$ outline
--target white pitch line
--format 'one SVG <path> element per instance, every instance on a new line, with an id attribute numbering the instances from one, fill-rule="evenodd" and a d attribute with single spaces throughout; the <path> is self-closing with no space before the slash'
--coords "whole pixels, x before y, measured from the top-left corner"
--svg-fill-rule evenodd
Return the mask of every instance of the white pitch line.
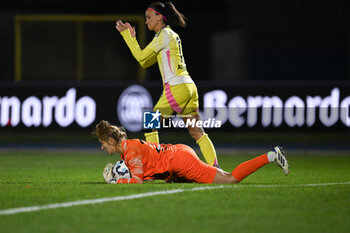
<path id="1" fill-rule="evenodd" d="M 0 210 L 0 215 L 10 215 L 27 212 L 31 212 L 50 209 L 65 208 L 75 206 L 88 205 L 108 202 L 125 200 L 138 199 L 151 196 L 162 195 L 166 195 L 178 193 L 187 192 L 206 190 L 216 189 L 231 188 L 264 188 L 287 187 L 310 187 L 319 186 L 342 185 L 350 185 L 350 182 L 340 182 L 336 183 L 329 183 L 309 184 L 271 185 L 232 185 L 210 186 L 206 186 L 196 187 L 189 189 L 178 189 L 159 191 L 136 194 L 106 198 L 92 199 L 83 200 L 70 202 L 56 203 L 38 206 L 31 206 Z"/>
<path id="2" fill-rule="evenodd" d="M 197 187 L 190 189 L 178 189 L 159 191 L 145 193 L 128 195 L 126 196 L 120 196 L 108 198 L 90 199 L 71 202 L 55 203 L 46 205 L 36 206 L 22 207 L 10 209 L 0 210 L 0 215 L 10 215 L 20 213 L 28 212 L 32 212 L 42 210 L 61 208 L 65 208 L 75 206 L 102 203 L 116 201 L 126 200 L 137 199 L 150 196 L 163 195 L 185 192 L 186 191 L 197 191 L 210 189 L 214 189 L 225 188 L 225 186 L 209 186 L 205 187 Z"/>

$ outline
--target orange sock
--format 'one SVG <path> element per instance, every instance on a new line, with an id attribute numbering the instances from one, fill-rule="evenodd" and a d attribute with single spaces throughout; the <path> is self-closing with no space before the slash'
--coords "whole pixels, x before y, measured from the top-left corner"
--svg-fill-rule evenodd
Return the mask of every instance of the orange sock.
<path id="1" fill-rule="evenodd" d="M 270 163 L 269 162 L 267 155 L 268 154 L 264 154 L 248 161 L 244 162 L 239 165 L 233 170 L 231 174 L 233 175 L 235 179 L 239 182 L 249 175 L 254 172 L 258 169 L 266 164 Z"/>

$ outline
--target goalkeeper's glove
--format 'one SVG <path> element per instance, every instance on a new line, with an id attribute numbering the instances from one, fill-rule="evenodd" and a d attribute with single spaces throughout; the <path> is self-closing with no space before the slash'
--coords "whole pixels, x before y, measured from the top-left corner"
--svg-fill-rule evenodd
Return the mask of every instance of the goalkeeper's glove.
<path id="1" fill-rule="evenodd" d="M 112 171 L 113 169 L 113 165 L 112 163 L 108 163 L 105 167 L 103 173 L 104 180 L 109 184 L 116 184 L 118 180 L 114 175 Z"/>

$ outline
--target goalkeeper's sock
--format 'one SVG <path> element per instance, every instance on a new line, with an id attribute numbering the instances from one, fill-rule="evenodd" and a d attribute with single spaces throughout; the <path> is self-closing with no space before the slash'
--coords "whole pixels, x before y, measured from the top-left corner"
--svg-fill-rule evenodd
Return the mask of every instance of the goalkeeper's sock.
<path id="1" fill-rule="evenodd" d="M 145 139 L 146 141 L 155 143 L 159 143 L 159 140 L 158 131 L 153 131 L 155 132 L 145 133 L 144 132 Z"/>
<path id="2" fill-rule="evenodd" d="M 215 147 L 210 139 L 207 134 L 205 134 L 196 142 L 199 146 L 203 156 L 207 163 L 207 164 L 212 165 L 218 165 L 218 161 L 217 159 Z"/>
<path id="3" fill-rule="evenodd" d="M 239 182 L 249 175 L 251 174 L 266 164 L 270 163 L 269 162 L 269 160 L 267 154 L 264 154 L 248 161 L 242 163 L 235 168 L 231 173 L 235 179 Z"/>

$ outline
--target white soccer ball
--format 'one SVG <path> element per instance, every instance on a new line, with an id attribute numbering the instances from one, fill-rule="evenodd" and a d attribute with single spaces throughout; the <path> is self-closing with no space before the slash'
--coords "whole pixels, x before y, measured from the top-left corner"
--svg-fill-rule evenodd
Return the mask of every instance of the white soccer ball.
<path id="1" fill-rule="evenodd" d="M 121 161 L 117 161 L 113 166 L 112 172 L 113 172 L 115 178 L 119 179 L 120 178 L 131 178 L 131 175 L 128 167 L 126 166 L 124 161 L 122 159 Z"/>

